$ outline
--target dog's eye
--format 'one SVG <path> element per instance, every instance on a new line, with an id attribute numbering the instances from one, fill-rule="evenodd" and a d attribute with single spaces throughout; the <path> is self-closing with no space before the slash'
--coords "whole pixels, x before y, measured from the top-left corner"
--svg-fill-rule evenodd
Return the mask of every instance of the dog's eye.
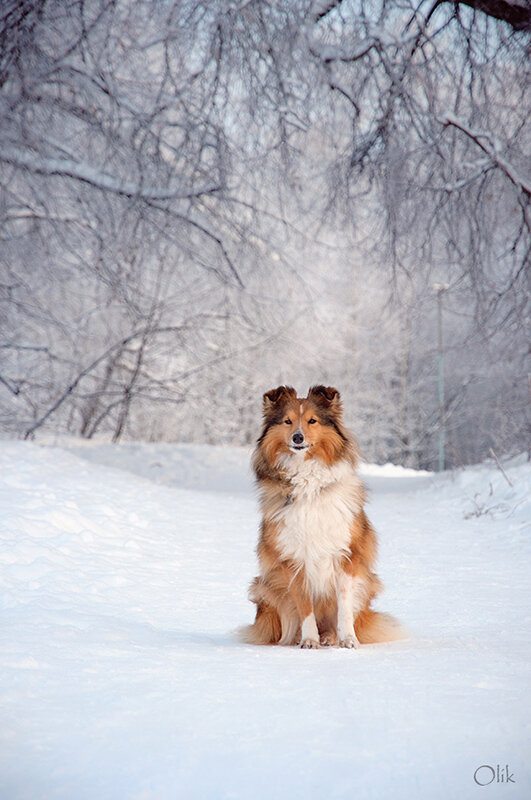
<path id="1" fill-rule="evenodd" d="M 312 418 L 308 421 L 308 424 L 314 424 L 318 421 L 316 419 Z"/>
<path id="2" fill-rule="evenodd" d="M 285 421 L 285 424 L 290 425 L 292 424 L 292 422 L 288 417 Z"/>

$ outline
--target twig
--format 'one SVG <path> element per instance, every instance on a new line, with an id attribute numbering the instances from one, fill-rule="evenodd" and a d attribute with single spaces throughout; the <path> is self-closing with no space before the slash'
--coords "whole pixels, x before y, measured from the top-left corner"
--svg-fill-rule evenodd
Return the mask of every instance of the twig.
<path id="1" fill-rule="evenodd" d="M 18 396 L 20 393 L 20 389 L 19 387 L 15 387 L 6 379 L 1 375 L 0 376 L 0 383 L 6 386 L 7 388 L 13 395 Z"/>
<path id="2" fill-rule="evenodd" d="M 503 469 L 495 453 L 491 447 L 489 451 L 489 452 L 491 456 L 495 459 L 496 464 L 508 483 L 510 487 L 514 488 L 514 485 L 508 477 L 504 470 Z"/>

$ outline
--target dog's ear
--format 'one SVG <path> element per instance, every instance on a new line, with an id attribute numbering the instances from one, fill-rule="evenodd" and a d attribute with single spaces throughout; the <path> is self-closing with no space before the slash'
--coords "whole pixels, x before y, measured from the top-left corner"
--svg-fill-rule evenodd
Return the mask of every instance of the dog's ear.
<path id="1" fill-rule="evenodd" d="M 296 391 L 291 387 L 282 385 L 265 393 L 263 396 L 263 414 L 267 414 L 280 403 L 290 399 L 296 398 Z"/>
<path id="2" fill-rule="evenodd" d="M 342 412 L 342 407 L 340 393 L 333 387 L 326 387 L 322 385 L 317 385 L 311 387 L 308 393 L 308 398 L 318 405 L 339 417 Z"/>

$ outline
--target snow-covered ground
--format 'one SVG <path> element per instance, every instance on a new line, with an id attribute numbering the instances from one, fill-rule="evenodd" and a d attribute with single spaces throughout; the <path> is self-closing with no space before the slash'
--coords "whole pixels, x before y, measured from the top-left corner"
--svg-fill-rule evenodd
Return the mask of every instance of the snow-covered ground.
<path id="1" fill-rule="evenodd" d="M 512 486 L 495 466 L 483 466 L 437 477 L 392 467 L 366 467 L 363 472 L 372 492 L 369 513 L 380 536 L 380 574 L 387 586 L 378 606 L 397 615 L 412 631 L 409 641 L 363 646 L 357 651 L 333 649 L 260 648 L 238 644 L 230 632 L 253 618 L 253 607 L 246 599 L 247 585 L 254 574 L 258 516 L 245 451 L 178 445 L 84 445 L 64 442 L 58 447 L 3 441 L 0 445 L 0 793 L 1 800 L 123 800 L 323 798 L 497 799 L 531 797 L 529 703 L 531 653 L 529 615 L 531 465 L 522 458 L 503 465 Z M 513 782 L 499 782 L 507 767 Z"/>

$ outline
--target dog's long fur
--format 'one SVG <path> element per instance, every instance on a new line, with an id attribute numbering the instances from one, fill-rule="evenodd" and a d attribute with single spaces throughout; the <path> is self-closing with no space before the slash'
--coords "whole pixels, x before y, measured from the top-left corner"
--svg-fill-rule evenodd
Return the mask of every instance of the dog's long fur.
<path id="1" fill-rule="evenodd" d="M 249 597 L 257 606 L 255 623 L 240 630 L 240 639 L 246 643 L 293 645 L 311 648 L 327 645 L 356 647 L 361 643 L 383 642 L 404 638 L 406 632 L 393 617 L 371 610 L 370 603 L 382 587 L 373 569 L 377 550 L 376 535 L 364 511 L 365 490 L 357 474 L 358 450 L 354 438 L 342 425 L 342 407 L 339 392 L 331 387 L 313 386 L 305 398 L 298 398 L 293 387 L 281 386 L 266 393 L 263 398 L 263 428 L 252 460 L 260 494 L 262 521 L 258 550 L 260 574 L 251 584 Z"/>

